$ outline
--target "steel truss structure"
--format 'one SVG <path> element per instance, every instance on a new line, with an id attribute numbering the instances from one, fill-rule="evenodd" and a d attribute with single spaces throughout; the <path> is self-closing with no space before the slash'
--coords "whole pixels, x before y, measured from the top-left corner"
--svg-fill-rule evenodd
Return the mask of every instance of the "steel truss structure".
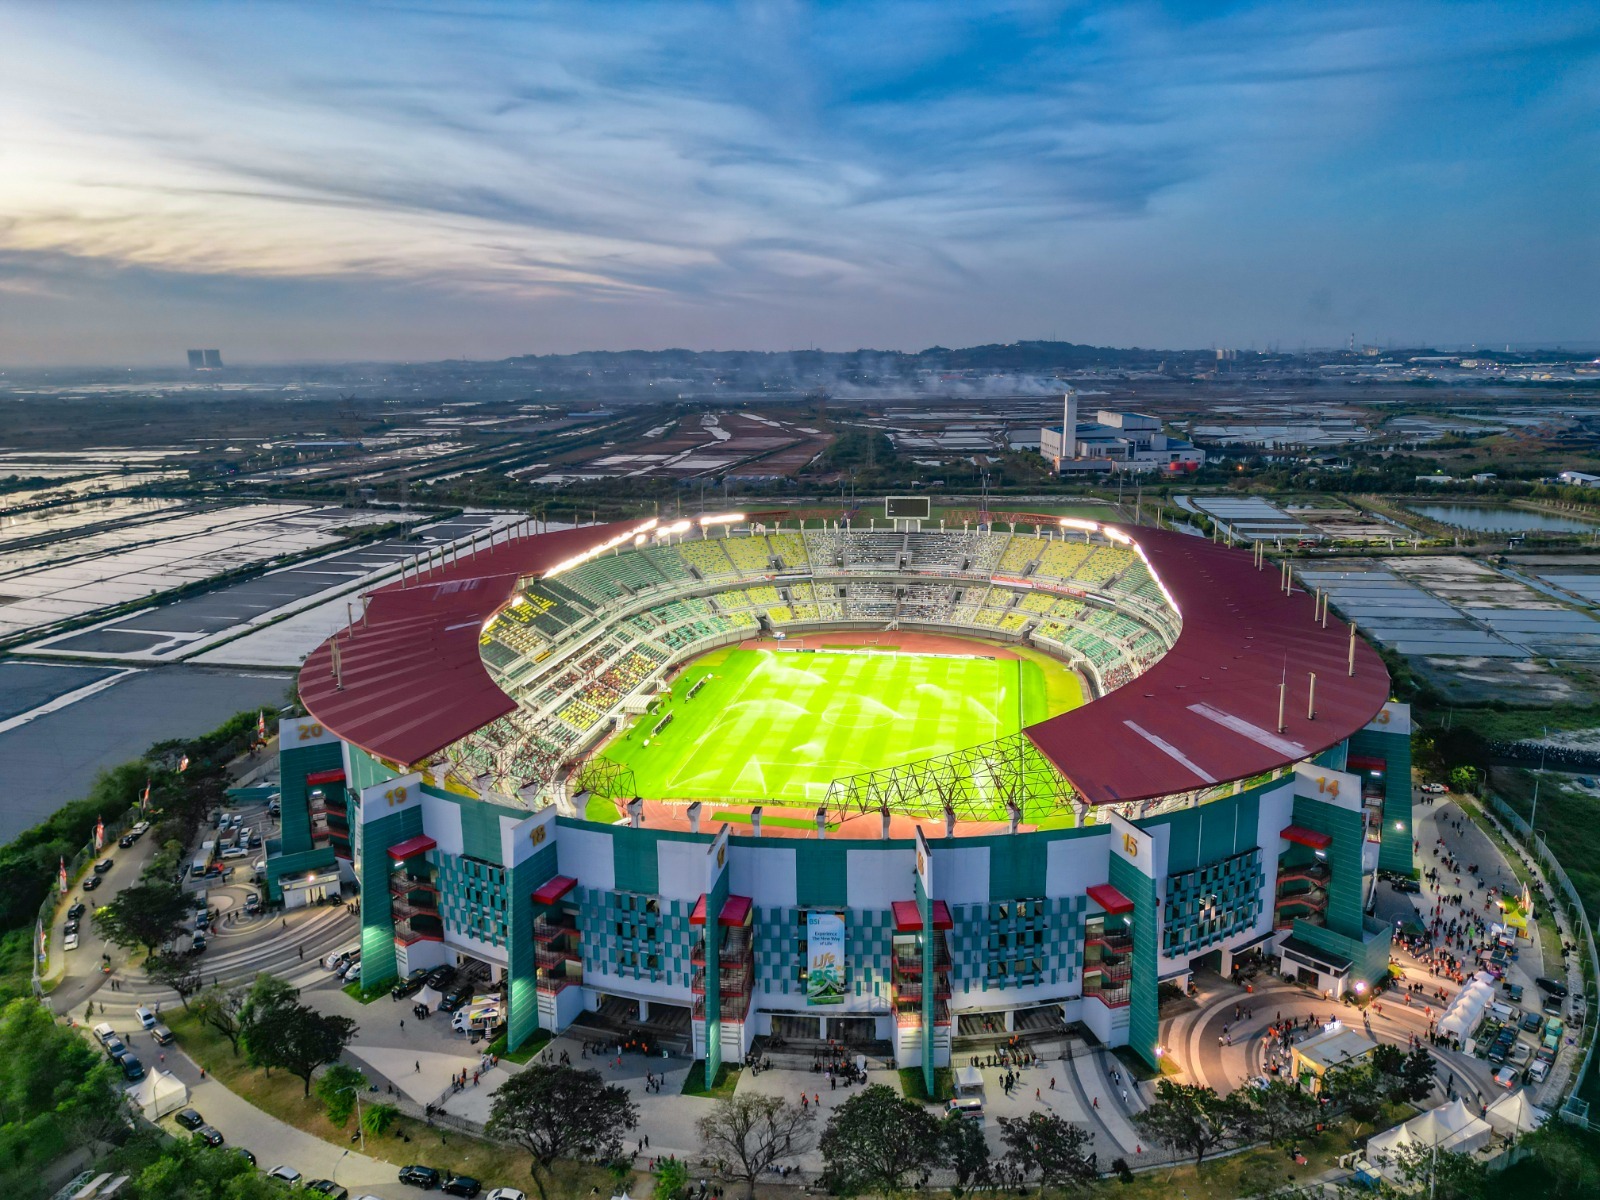
<path id="1" fill-rule="evenodd" d="M 638 792 L 633 770 L 624 764 L 601 756 L 595 755 L 579 763 L 568 779 L 567 792 L 570 797 L 586 792 L 601 799 L 633 798 Z"/>
<path id="2" fill-rule="evenodd" d="M 824 803 L 828 811 L 843 814 L 880 812 L 953 817 L 958 820 L 1006 820 L 1014 807 L 1027 822 L 1070 809 L 1080 801 L 1073 787 L 1020 731 L 1004 738 L 906 764 L 839 778 L 830 783 Z"/>

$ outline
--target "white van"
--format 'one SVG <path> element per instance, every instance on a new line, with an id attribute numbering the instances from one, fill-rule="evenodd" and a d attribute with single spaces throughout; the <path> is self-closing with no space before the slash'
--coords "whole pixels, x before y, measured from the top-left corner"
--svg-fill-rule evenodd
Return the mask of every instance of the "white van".
<path id="1" fill-rule="evenodd" d="M 353 942 L 348 945 L 325 956 L 323 963 L 326 970 L 336 971 L 354 956 L 361 948 L 361 942 Z"/>
<path id="2" fill-rule="evenodd" d="M 148 1030 L 152 1030 L 157 1023 L 156 1015 L 148 1008 L 141 1006 L 136 1009 L 136 1015 L 143 1029 Z"/>
<path id="3" fill-rule="evenodd" d="M 1510 1024 L 1520 1020 L 1522 1015 L 1520 1011 L 1503 1002 L 1496 1002 L 1489 1005 L 1488 1012 L 1504 1024 Z"/>
<path id="4" fill-rule="evenodd" d="M 946 1103 L 946 1115 L 957 1114 L 965 1118 L 977 1121 L 981 1123 L 984 1117 L 984 1111 L 983 1100 L 978 1097 L 963 1097 L 952 1099 Z"/>

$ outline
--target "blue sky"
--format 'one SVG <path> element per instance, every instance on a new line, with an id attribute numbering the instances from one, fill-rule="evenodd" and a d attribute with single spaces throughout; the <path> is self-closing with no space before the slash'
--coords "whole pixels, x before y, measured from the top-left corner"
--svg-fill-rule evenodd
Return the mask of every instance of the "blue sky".
<path id="1" fill-rule="evenodd" d="M 230 361 L 474 356 L 624 347 L 905 348 L 1048 337 L 1121 346 L 1330 345 L 1344 340 L 1600 342 L 1600 8 L 1584 3 L 744 4 L 25 4 L 0 1 L 0 364 L 172 362 L 187 345 L 221 345 Z"/>

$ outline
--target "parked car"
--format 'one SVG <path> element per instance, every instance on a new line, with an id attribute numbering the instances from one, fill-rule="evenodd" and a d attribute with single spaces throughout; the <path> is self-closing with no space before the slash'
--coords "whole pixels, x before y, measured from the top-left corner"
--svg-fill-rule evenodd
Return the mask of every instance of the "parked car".
<path id="1" fill-rule="evenodd" d="M 401 999 L 412 995 L 422 987 L 429 975 L 429 970 L 425 968 L 415 968 L 402 980 L 396 983 L 391 990 L 392 998 Z"/>
<path id="2" fill-rule="evenodd" d="M 1416 894 L 1421 892 L 1420 884 L 1416 880 L 1400 878 L 1391 881 L 1391 887 L 1395 892 Z"/>
<path id="3" fill-rule="evenodd" d="M 1507 1061 L 1510 1065 L 1520 1069 L 1526 1067 L 1531 1061 L 1533 1057 L 1533 1050 L 1527 1043 L 1519 1042 L 1514 1045 Z"/>
<path id="4" fill-rule="evenodd" d="M 152 1010 L 147 1007 L 141 1006 L 136 1009 L 135 1015 L 144 1029 L 147 1030 L 153 1029 L 157 1022 L 155 1015 Z"/>
<path id="5" fill-rule="evenodd" d="M 65 934 L 63 941 L 63 947 L 64 951 L 71 951 L 77 949 L 79 945 L 79 936 L 78 931 L 74 930 Z"/>
<path id="6" fill-rule="evenodd" d="M 247 845 L 250 850 L 260 849 L 263 843 L 261 835 L 257 833 L 252 833 L 247 840 Z"/>
<path id="7" fill-rule="evenodd" d="M 225 1139 L 222 1133 L 208 1123 L 196 1129 L 193 1136 L 195 1140 L 203 1142 L 208 1146 L 217 1147 L 222 1145 Z"/>
<path id="8" fill-rule="evenodd" d="M 327 1179 L 316 1179 L 308 1182 L 305 1186 L 307 1190 L 317 1192 L 330 1197 L 334 1200 L 347 1200 L 349 1193 L 347 1188 Z"/>
<path id="9" fill-rule="evenodd" d="M 255 1166 L 257 1162 L 256 1156 L 248 1150 L 241 1147 L 232 1147 L 231 1152 L 244 1158 L 251 1166 Z"/>
<path id="10" fill-rule="evenodd" d="M 1515 1084 L 1518 1073 L 1516 1069 L 1510 1066 L 1500 1067 L 1494 1076 L 1494 1082 L 1504 1088 L 1512 1088 Z"/>
<path id="11" fill-rule="evenodd" d="M 472 984 L 463 983 L 454 987 L 444 996 L 439 1005 L 439 1012 L 452 1013 L 458 1010 L 472 998 L 473 992 Z"/>
<path id="12" fill-rule="evenodd" d="M 487 1200 L 526 1200 L 525 1194 L 517 1189 L 501 1187 L 491 1190 L 487 1196 Z"/>
<path id="13" fill-rule="evenodd" d="M 1536 1012 L 1529 1011 L 1524 1016 L 1520 1024 L 1521 1029 L 1527 1032 L 1538 1033 L 1542 1027 L 1544 1022 L 1543 1016 Z"/>
<path id="14" fill-rule="evenodd" d="M 118 1061 L 128 1052 L 128 1048 L 120 1038 L 114 1035 L 110 1039 L 104 1042 L 105 1049 L 109 1057 Z"/>
<path id="15" fill-rule="evenodd" d="M 330 952 L 323 960 L 323 967 L 330 971 L 337 971 L 359 953 L 359 944 L 353 944 L 341 950 Z"/>
<path id="16" fill-rule="evenodd" d="M 1431 794 L 1442 794 L 1448 791 L 1447 785 L 1439 782 L 1432 782 L 1422 785 L 1421 791 Z"/>
<path id="17" fill-rule="evenodd" d="M 117 1037 L 113 1028 L 109 1023 L 102 1023 L 95 1026 L 92 1032 L 103 1047 L 107 1045 Z"/>
<path id="18" fill-rule="evenodd" d="M 141 820 L 132 827 L 131 832 L 137 837 L 141 837 L 149 830 L 150 826 L 148 822 Z"/>
<path id="19" fill-rule="evenodd" d="M 103 875 L 114 867 L 115 864 L 114 859 L 108 857 L 96 863 L 93 868 L 94 875 Z"/>
<path id="20" fill-rule="evenodd" d="M 1583 787 L 1587 789 L 1592 789 L 1596 786 L 1593 778 L 1586 776 L 1579 776 L 1577 782 Z"/>
<path id="21" fill-rule="evenodd" d="M 1566 998 L 1568 994 L 1568 989 L 1566 984 L 1560 981 L 1545 977 L 1538 977 L 1535 981 L 1536 985 L 1543 991 L 1559 998 Z"/>
<path id="22" fill-rule="evenodd" d="M 120 1061 L 120 1066 L 125 1079 L 132 1081 L 142 1080 L 146 1074 L 146 1069 L 139 1058 L 131 1053 L 123 1055 Z"/>
<path id="23" fill-rule="evenodd" d="M 255 913 L 260 911 L 261 903 L 259 894 L 255 892 L 248 893 L 245 901 L 244 908 L 246 913 Z"/>
<path id="24" fill-rule="evenodd" d="M 466 1176 L 452 1176 L 442 1185 L 442 1191 L 447 1194 L 469 1198 L 476 1197 L 481 1190 L 481 1184 L 479 1180 Z"/>
<path id="25" fill-rule="evenodd" d="M 191 940 L 190 953 L 195 954 L 203 953 L 207 946 L 207 940 L 202 932 L 196 930 Z"/>
<path id="26" fill-rule="evenodd" d="M 302 1178 L 301 1172 L 285 1165 L 278 1165 L 266 1172 L 267 1178 L 281 1181 L 292 1186 L 298 1184 Z"/>
<path id="27" fill-rule="evenodd" d="M 131 848 L 138 839 L 133 833 L 130 832 L 125 834 L 120 838 L 118 843 L 119 847 L 124 849 Z"/>
<path id="28" fill-rule="evenodd" d="M 440 966 L 428 974 L 425 985 L 436 991 L 444 991 L 455 981 L 457 974 L 456 968 L 449 966 Z"/>
<path id="29" fill-rule="evenodd" d="M 63 935 L 76 934 L 80 931 L 80 925 L 78 920 L 73 919 L 65 922 L 63 929 Z"/>
<path id="30" fill-rule="evenodd" d="M 1560 1017 L 1564 1011 L 1565 1000 L 1561 996 L 1549 995 L 1545 999 L 1541 1007 L 1542 1012 L 1553 1017 Z"/>
<path id="31" fill-rule="evenodd" d="M 83 880 L 82 889 L 85 893 L 93 891 L 100 887 L 103 881 L 99 875 L 92 875 Z"/>
<path id="32" fill-rule="evenodd" d="M 236 845 L 222 850 L 220 856 L 223 859 L 236 859 L 246 857 L 250 851 L 245 847 Z"/>
<path id="33" fill-rule="evenodd" d="M 151 1031 L 152 1036 L 156 1043 L 162 1046 L 170 1045 L 175 1039 L 174 1035 L 166 1026 L 158 1024 Z"/>
<path id="34" fill-rule="evenodd" d="M 1533 1082 L 1541 1082 L 1547 1077 L 1550 1070 L 1550 1062 L 1536 1057 L 1529 1067 L 1528 1072 L 1529 1079 Z"/>
<path id="35" fill-rule="evenodd" d="M 1503 986 L 1508 999 L 1513 1003 L 1520 1003 L 1522 999 L 1524 991 L 1522 985 L 1506 982 Z"/>
<path id="36" fill-rule="evenodd" d="M 186 1129 L 192 1131 L 197 1130 L 206 1124 L 201 1114 L 193 1108 L 186 1108 L 178 1112 L 174 1118 L 177 1124 Z"/>
<path id="37" fill-rule="evenodd" d="M 433 1168 L 420 1165 L 408 1165 L 400 1169 L 398 1178 L 401 1183 L 422 1188 L 428 1190 L 438 1186 L 441 1180 L 440 1172 Z"/>
<path id="38" fill-rule="evenodd" d="M 83 902 L 79 901 L 73 903 L 67 911 L 67 918 L 74 921 L 80 920 L 86 914 L 86 906 Z"/>

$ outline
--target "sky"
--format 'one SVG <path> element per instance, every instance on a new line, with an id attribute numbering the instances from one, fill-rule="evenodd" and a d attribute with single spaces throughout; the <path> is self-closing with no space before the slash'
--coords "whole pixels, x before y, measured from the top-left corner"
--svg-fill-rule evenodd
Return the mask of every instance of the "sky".
<path id="1" fill-rule="evenodd" d="M 220 347 L 229 363 L 431 359 L 632 348 L 901 349 L 1047 338 L 1116 346 L 1282 348 L 1362 342 L 1600 344 L 1600 13 L 1594 3 L 981 3 L 333 3 L 0 3 L 0 365 L 178 364 L 187 346 Z"/>

